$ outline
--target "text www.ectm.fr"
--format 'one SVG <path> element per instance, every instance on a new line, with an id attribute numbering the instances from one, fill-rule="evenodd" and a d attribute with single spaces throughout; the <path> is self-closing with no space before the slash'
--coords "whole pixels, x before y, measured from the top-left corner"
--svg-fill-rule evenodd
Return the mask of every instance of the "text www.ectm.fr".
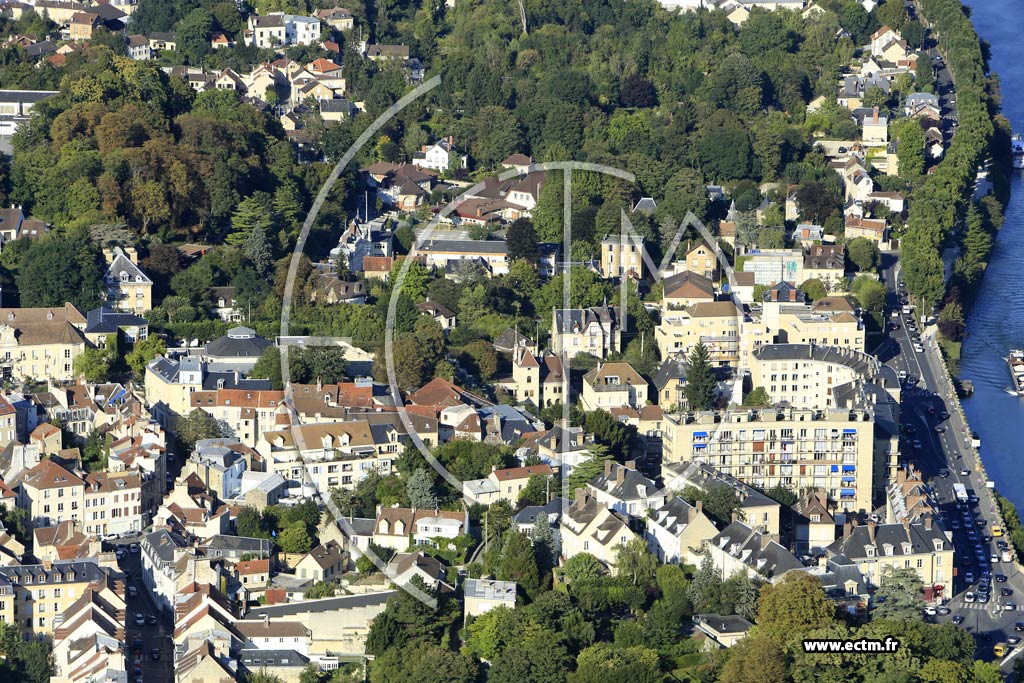
<path id="1" fill-rule="evenodd" d="M 808 639 L 803 641 L 804 651 L 810 653 L 895 653 L 899 647 L 898 638 L 888 637 L 883 640 L 867 639 L 844 640 L 840 639 Z"/>

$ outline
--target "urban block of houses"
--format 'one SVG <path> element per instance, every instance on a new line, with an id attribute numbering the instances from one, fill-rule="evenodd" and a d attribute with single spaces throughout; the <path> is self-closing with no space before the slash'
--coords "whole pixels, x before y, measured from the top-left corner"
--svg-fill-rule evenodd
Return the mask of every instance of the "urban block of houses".
<path id="1" fill-rule="evenodd" d="M 648 396 L 648 382 L 626 362 L 605 362 L 584 375 L 580 401 L 583 408 L 588 411 L 599 410 L 610 410 L 614 408 L 627 407 L 638 409 L 647 404 Z"/>
<path id="2" fill-rule="evenodd" d="M 455 539 L 469 532 L 469 519 L 467 510 L 459 512 L 453 511 L 390 507 L 382 507 L 378 512 L 375 523 L 372 540 L 375 544 L 402 552 L 416 545 L 430 545 L 436 547 L 450 546 Z"/>
<path id="3" fill-rule="evenodd" d="M 637 537 L 630 527 L 627 518 L 621 513 L 616 512 L 598 501 L 588 490 L 577 489 L 573 503 L 565 508 L 559 521 L 562 557 L 567 560 L 580 553 L 589 553 L 613 570 L 617 566 L 618 547 L 629 543 Z"/>

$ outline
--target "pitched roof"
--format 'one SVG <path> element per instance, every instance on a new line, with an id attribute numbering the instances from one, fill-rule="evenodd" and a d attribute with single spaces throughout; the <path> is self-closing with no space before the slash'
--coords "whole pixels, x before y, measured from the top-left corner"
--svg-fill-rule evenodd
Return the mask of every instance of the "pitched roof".
<path id="1" fill-rule="evenodd" d="M 76 486 L 84 486 L 84 480 L 49 459 L 44 459 L 25 473 L 22 477 L 22 484 L 31 486 L 36 489 L 49 489 Z"/>
<path id="2" fill-rule="evenodd" d="M 43 308 L 0 308 L 0 326 L 6 325 L 14 328 L 17 341 L 20 346 L 58 343 L 69 344 L 85 344 L 86 340 L 79 327 L 84 327 L 87 321 L 84 315 L 71 303 L 65 303 L 63 307 Z"/>

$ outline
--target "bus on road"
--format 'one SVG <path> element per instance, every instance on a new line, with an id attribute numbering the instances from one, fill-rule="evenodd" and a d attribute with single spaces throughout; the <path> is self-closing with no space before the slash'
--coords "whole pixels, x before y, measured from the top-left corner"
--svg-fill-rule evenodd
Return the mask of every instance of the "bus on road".
<path id="1" fill-rule="evenodd" d="M 958 502 L 962 502 L 965 503 L 969 501 L 967 491 L 964 485 L 960 483 L 953 483 L 953 490 L 956 498 Z"/>

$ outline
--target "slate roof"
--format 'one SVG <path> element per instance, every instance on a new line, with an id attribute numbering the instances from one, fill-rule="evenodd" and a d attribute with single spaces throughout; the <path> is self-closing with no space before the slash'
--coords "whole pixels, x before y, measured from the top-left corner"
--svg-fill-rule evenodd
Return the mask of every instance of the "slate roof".
<path id="1" fill-rule="evenodd" d="M 681 297 L 691 298 L 702 295 L 714 299 L 714 286 L 710 279 L 691 271 L 686 270 L 675 274 L 663 280 L 664 298 Z"/>
<path id="2" fill-rule="evenodd" d="M 687 365 L 686 360 L 679 358 L 669 358 L 661 363 L 653 379 L 654 384 L 660 393 L 670 382 L 674 383 L 680 380 L 686 381 Z"/>
<path id="3" fill-rule="evenodd" d="M 63 307 L 41 308 L 0 308 L 0 325 L 7 325 L 15 329 L 15 335 L 19 345 L 53 344 L 57 343 L 72 344 L 85 344 L 86 340 L 78 326 L 84 326 L 86 318 L 72 303 L 65 303 Z"/>
<path id="4" fill-rule="evenodd" d="M 91 310 L 87 314 L 86 333 L 102 333 L 109 334 L 117 332 L 121 327 L 137 327 L 148 326 L 148 321 L 140 316 L 125 312 L 117 311 L 108 307 L 104 306 Z"/>
<path id="5" fill-rule="evenodd" d="M 621 319 L 619 307 L 611 306 L 601 306 L 581 309 L 554 309 L 554 330 L 559 331 L 571 331 L 575 328 L 584 329 L 594 321 L 604 326 L 617 325 Z"/>
<path id="6" fill-rule="evenodd" d="M 357 595 L 336 597 L 317 600 L 307 600 L 300 602 L 266 606 L 252 608 L 245 616 L 243 621 L 256 620 L 262 620 L 264 616 L 279 617 L 310 613 L 315 613 L 380 605 L 384 605 L 390 597 L 398 592 L 393 590 Z"/>
<path id="7" fill-rule="evenodd" d="M 602 491 L 621 501 L 637 501 L 650 497 L 658 492 L 658 487 L 655 482 L 649 479 L 635 469 L 630 469 L 618 463 L 610 462 L 606 468 L 610 470 L 607 474 L 603 473 L 598 475 L 589 481 L 588 485 L 595 489 Z M 621 481 L 617 480 L 621 475 Z"/>
<path id="8" fill-rule="evenodd" d="M 560 514 L 564 508 L 573 502 L 570 500 L 558 497 L 550 501 L 543 506 L 527 506 L 513 515 L 513 522 L 518 525 L 533 525 L 538 515 L 544 515 L 549 516 L 553 514 Z"/>
<path id="9" fill-rule="evenodd" d="M 175 558 L 175 550 L 190 547 L 185 538 L 176 532 L 165 529 L 158 529 L 145 537 L 144 541 L 149 544 L 160 559 L 165 562 L 174 562 Z"/>
<path id="10" fill-rule="evenodd" d="M 874 541 L 872 541 L 872 524 L 856 526 L 850 529 L 850 533 L 835 541 L 828 549 L 832 553 L 845 555 L 855 561 L 867 557 L 866 547 L 873 544 L 876 548 L 875 557 L 899 557 L 934 552 L 934 541 L 941 541 L 945 549 L 953 548 L 940 525 L 918 522 L 911 523 L 876 524 L 873 528 Z M 903 551 L 905 542 L 910 542 L 909 553 Z"/>
<path id="11" fill-rule="evenodd" d="M 652 521 L 672 535 L 678 537 L 698 514 L 696 508 L 688 503 L 682 497 L 674 496 L 665 501 L 663 505 L 657 509 L 650 512 L 649 516 Z"/>
<path id="12" fill-rule="evenodd" d="M 228 330 L 227 334 L 208 343 L 206 347 L 205 355 L 213 358 L 220 357 L 227 357 L 232 358 L 237 357 L 258 358 L 264 350 L 273 345 L 271 341 L 256 335 L 255 331 L 247 327 L 239 326 Z"/>
<path id="13" fill-rule="evenodd" d="M 795 569 L 803 569 L 803 565 L 798 558 L 768 536 L 758 533 L 745 524 L 739 521 L 731 523 L 709 542 L 737 559 L 766 578 L 773 578 Z"/>

